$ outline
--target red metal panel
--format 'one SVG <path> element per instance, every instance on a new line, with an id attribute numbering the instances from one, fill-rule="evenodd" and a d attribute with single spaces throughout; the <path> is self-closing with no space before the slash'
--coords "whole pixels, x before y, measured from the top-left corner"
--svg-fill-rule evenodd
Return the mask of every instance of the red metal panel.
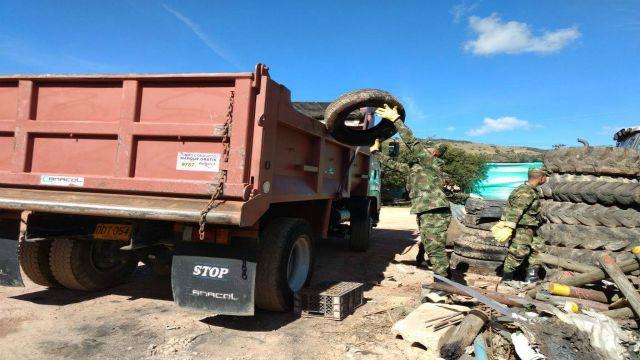
<path id="1" fill-rule="evenodd" d="M 0 120 L 16 119 L 17 114 L 18 92 L 18 82 L 7 82 L 5 83 L 0 83 Z"/>
<path id="2" fill-rule="evenodd" d="M 117 136 L 100 137 L 78 136 L 71 137 L 67 136 L 48 136 L 35 135 L 29 139 L 29 153 L 31 153 L 31 162 L 29 172 L 72 175 L 103 175 L 110 176 L 114 171 L 117 142 Z"/>
<path id="3" fill-rule="evenodd" d="M 13 148 L 14 140 L 13 133 L 0 133 L 0 172 L 5 171 L 10 171 L 11 167 L 11 163 L 13 152 Z"/>
<path id="4" fill-rule="evenodd" d="M 35 95 L 35 120 L 62 121 L 117 122 L 120 117 L 120 106 L 122 94 L 122 82 L 80 83 L 55 83 L 44 82 L 37 84 Z"/>

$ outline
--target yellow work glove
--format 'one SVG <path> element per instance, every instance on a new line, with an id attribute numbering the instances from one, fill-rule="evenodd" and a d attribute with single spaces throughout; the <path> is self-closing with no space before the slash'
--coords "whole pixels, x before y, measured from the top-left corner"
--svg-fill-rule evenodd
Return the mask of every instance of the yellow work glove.
<path id="1" fill-rule="evenodd" d="M 509 227 L 505 226 L 505 225 L 504 221 L 500 221 L 490 229 L 493 235 L 495 240 L 500 243 L 501 243 L 505 242 L 509 240 L 513 234 L 513 229 Z"/>
<path id="2" fill-rule="evenodd" d="M 374 144 L 370 147 L 370 151 L 372 154 L 380 151 L 381 147 L 381 141 L 380 139 L 376 139 L 374 142 Z"/>
<path id="3" fill-rule="evenodd" d="M 375 113 L 379 116 L 384 119 L 387 119 L 393 122 L 394 122 L 400 118 L 400 116 L 397 110 L 397 106 L 393 107 L 395 108 L 390 108 L 389 105 L 385 104 L 384 103 L 384 107 L 376 109 Z"/>

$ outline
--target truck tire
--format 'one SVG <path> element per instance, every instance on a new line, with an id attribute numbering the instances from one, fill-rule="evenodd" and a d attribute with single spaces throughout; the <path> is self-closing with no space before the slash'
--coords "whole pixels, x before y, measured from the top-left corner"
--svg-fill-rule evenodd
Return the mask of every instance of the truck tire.
<path id="1" fill-rule="evenodd" d="M 326 126 L 328 131 L 335 139 L 344 144 L 356 146 L 368 146 L 373 144 L 376 139 L 386 139 L 394 135 L 397 131 L 394 125 L 391 121 L 384 119 L 372 128 L 364 130 L 360 130 L 346 126 L 345 121 L 348 115 L 354 111 L 364 107 L 382 107 L 385 103 L 392 107 L 397 106 L 401 119 L 405 120 L 405 111 L 399 100 L 389 93 L 381 90 L 373 89 L 364 89 L 345 93 L 327 107 L 324 117 L 326 121 Z"/>
<path id="2" fill-rule="evenodd" d="M 467 226 L 466 224 L 460 224 L 459 228 L 460 230 L 463 234 L 473 236 L 479 238 L 489 238 L 493 236 L 491 232 L 487 229 L 476 228 L 471 226 Z"/>
<path id="3" fill-rule="evenodd" d="M 634 259 L 634 255 L 629 251 L 610 252 L 605 250 L 570 249 L 568 248 L 552 246 L 547 246 L 547 253 L 563 258 L 567 258 L 588 265 L 599 266 L 598 258 L 606 253 L 612 256 L 617 262 L 621 262 Z"/>
<path id="4" fill-rule="evenodd" d="M 373 226 L 372 215 L 370 209 L 370 200 L 366 198 L 351 198 L 349 209 L 351 214 L 350 225 L 350 231 L 349 246 L 351 250 L 359 252 L 367 251 L 370 245 L 370 240 Z"/>
<path id="5" fill-rule="evenodd" d="M 568 225 L 566 224 L 551 224 L 547 223 L 542 225 L 537 232 L 544 240 L 546 244 L 562 247 L 573 248 L 581 248 L 594 250 L 601 249 L 613 251 L 618 251 L 628 247 L 632 244 L 640 241 L 640 228 L 624 228 L 622 227 L 612 228 L 601 226 Z"/>
<path id="6" fill-rule="evenodd" d="M 504 262 L 500 261 L 483 260 L 465 257 L 454 253 L 451 256 L 450 263 L 451 269 L 457 272 L 463 273 L 468 272 L 483 275 L 497 275 L 499 270 Z"/>
<path id="7" fill-rule="evenodd" d="M 584 182 L 581 181 L 577 182 L 568 182 L 553 184 L 549 186 L 552 194 L 552 198 L 557 201 L 563 201 L 582 202 L 590 204 L 594 204 L 599 203 L 605 205 L 621 205 L 625 206 L 636 205 L 640 205 L 640 184 L 636 183 L 629 183 L 604 181 Z"/>
<path id="8" fill-rule="evenodd" d="M 489 200 L 470 198 L 465 202 L 465 210 L 467 214 L 475 215 L 480 219 L 499 219 L 502 215 L 504 208 L 506 205 L 506 201 L 500 200 Z"/>
<path id="9" fill-rule="evenodd" d="M 640 211 L 633 209 L 622 209 L 616 206 L 606 207 L 598 204 L 592 205 L 577 203 L 542 201 L 542 215 L 549 223 L 560 224 L 598 226 L 635 228 L 640 226 Z"/>
<path id="10" fill-rule="evenodd" d="M 459 255 L 470 258 L 495 261 L 503 261 L 507 254 L 507 248 L 506 244 L 500 244 L 491 238 L 478 238 L 471 236 L 463 236 L 454 240 L 454 252 Z"/>
<path id="11" fill-rule="evenodd" d="M 18 253 L 20 266 L 27 277 L 33 282 L 39 285 L 49 287 L 60 287 L 60 283 L 55 278 L 51 270 L 49 259 L 50 250 L 52 241 L 47 240 L 34 242 L 20 241 L 18 245 Z"/>
<path id="12" fill-rule="evenodd" d="M 68 289 L 87 291 L 95 291 L 107 289 L 125 281 L 136 269 L 138 261 L 129 253 L 119 250 L 123 244 L 115 241 L 92 241 L 61 238 L 53 241 L 50 253 L 50 262 L 53 275 L 60 284 Z"/>
<path id="13" fill-rule="evenodd" d="M 270 221 L 261 233 L 258 247 L 255 286 L 255 304 L 259 309 L 282 312 L 291 310 L 293 303 L 293 294 L 308 284 L 312 276 L 313 264 L 313 239 L 310 225 L 304 220 L 296 218 L 277 218 Z"/>
<path id="14" fill-rule="evenodd" d="M 544 161 L 545 167 L 550 171 L 558 173 L 593 174 L 598 175 L 630 176 L 629 177 L 640 175 L 640 151 L 625 148 L 603 147 L 580 147 L 576 148 L 566 148 L 550 151 L 545 154 Z"/>
<path id="15" fill-rule="evenodd" d="M 463 221 L 464 225 L 470 228 L 480 229 L 482 230 L 489 231 L 498 221 L 498 219 L 489 218 L 491 219 L 484 218 L 480 218 L 476 215 L 470 214 L 465 214 Z"/>

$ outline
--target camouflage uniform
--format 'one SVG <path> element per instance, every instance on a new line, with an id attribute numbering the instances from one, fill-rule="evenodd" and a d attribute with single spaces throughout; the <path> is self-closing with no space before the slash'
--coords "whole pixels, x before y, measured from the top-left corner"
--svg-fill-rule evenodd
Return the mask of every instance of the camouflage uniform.
<path id="1" fill-rule="evenodd" d="M 545 251 L 545 246 L 543 241 L 536 235 L 536 231 L 540 223 L 540 205 L 539 196 L 537 190 L 529 184 L 525 183 L 516 188 L 509 196 L 507 206 L 504 211 L 502 218 L 506 226 L 515 229 L 515 234 L 512 239 L 508 250 L 508 254 L 505 259 L 503 269 L 506 274 L 512 272 L 523 263 L 527 256 L 529 256 L 529 267 L 541 265 L 539 254 Z"/>
<path id="2" fill-rule="evenodd" d="M 410 167 L 406 164 L 393 161 L 382 161 L 385 167 L 408 174 L 407 188 L 412 204 L 411 213 L 416 215 L 422 243 L 431 263 L 433 272 L 442 275 L 446 275 L 449 267 L 449 262 L 445 250 L 447 231 L 451 218 L 449 202 L 443 190 L 444 186 L 444 177 L 441 167 L 443 162 L 432 155 L 425 143 L 414 137 L 410 129 L 404 125 L 403 120 L 398 120 L 394 123 L 403 141 L 416 158 L 418 162 Z"/>

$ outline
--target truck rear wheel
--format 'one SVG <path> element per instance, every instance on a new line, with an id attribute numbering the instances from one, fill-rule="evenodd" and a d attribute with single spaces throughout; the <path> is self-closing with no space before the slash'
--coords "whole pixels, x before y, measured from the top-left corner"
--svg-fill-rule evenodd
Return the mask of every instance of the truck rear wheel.
<path id="1" fill-rule="evenodd" d="M 350 205 L 351 218 L 350 221 L 350 234 L 349 245 L 351 250 L 361 252 L 367 251 L 370 245 L 370 241 L 373 221 L 370 209 L 370 200 L 363 198 L 361 199 L 357 198 L 353 198 Z"/>
<path id="2" fill-rule="evenodd" d="M 106 289 L 123 282 L 130 276 L 137 266 L 137 260 L 130 254 L 119 249 L 124 244 L 114 241 L 85 241 L 62 238 L 53 241 L 50 254 L 50 262 L 53 275 L 58 282 L 65 287 L 70 289 L 88 291 L 94 291 Z"/>
<path id="3" fill-rule="evenodd" d="M 311 227 L 305 220 L 294 218 L 277 218 L 268 223 L 265 229 L 261 232 L 259 240 L 255 286 L 255 303 L 257 307 L 266 310 L 283 312 L 291 310 L 293 303 L 293 293 L 300 290 L 309 283 L 312 274 L 313 262 L 313 241 Z"/>
<path id="4" fill-rule="evenodd" d="M 52 241 L 47 240 L 34 242 L 20 241 L 18 245 L 18 253 L 20 265 L 23 271 L 31 281 L 39 285 L 49 287 L 59 287 L 60 283 L 55 278 L 51 270 L 49 258 L 50 250 Z"/>

